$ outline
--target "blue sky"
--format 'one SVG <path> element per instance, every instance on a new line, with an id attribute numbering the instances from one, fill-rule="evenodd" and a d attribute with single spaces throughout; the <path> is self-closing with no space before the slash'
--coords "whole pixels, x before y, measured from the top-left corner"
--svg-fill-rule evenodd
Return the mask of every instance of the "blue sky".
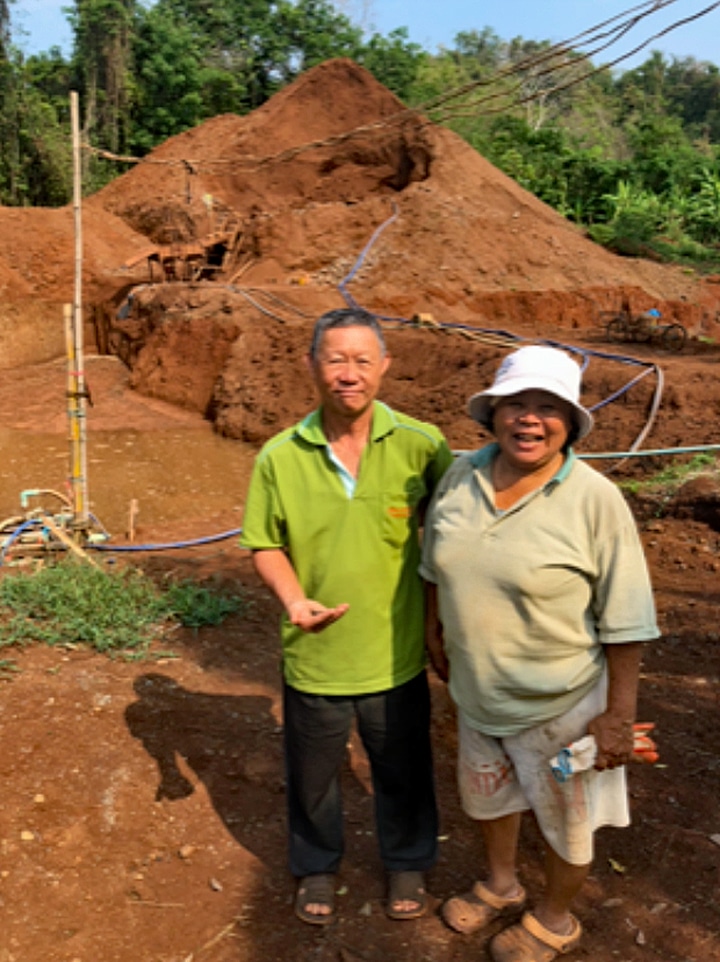
<path id="1" fill-rule="evenodd" d="M 649 8 L 651 4 L 630 0 L 505 0 L 499 3 L 484 3 L 480 0 L 409 0 L 378 0 L 373 9 L 371 19 L 378 31 L 385 34 L 397 26 L 408 26 L 411 39 L 432 51 L 439 46 L 451 46 L 458 32 L 490 26 L 504 41 L 520 35 L 526 39 L 561 41 L 569 39 L 625 11 L 640 7 Z M 645 48 L 632 62 L 642 62 L 652 49 L 659 49 L 668 55 L 687 56 L 720 64 L 720 7 L 700 19 L 678 28 Z M 600 59 L 605 62 L 629 51 L 672 23 L 685 18 L 710 6 L 710 0 L 677 0 L 646 18 L 621 41 L 612 46 Z"/>
<path id="2" fill-rule="evenodd" d="M 361 26 L 386 34 L 398 27 L 407 27 L 411 39 L 434 53 L 440 46 L 451 47 L 458 32 L 489 27 L 504 40 L 518 36 L 528 39 L 559 41 L 566 40 L 606 20 L 632 8 L 649 8 L 650 4 L 629 0 L 507 0 L 485 4 L 480 0 L 350 0 L 337 0 L 336 6 Z M 27 53 L 46 51 L 55 43 L 68 52 L 71 32 L 61 10 L 70 0 L 18 0 L 11 6 L 14 41 Z M 690 56 L 720 65 L 720 5 L 715 10 L 653 42 L 621 67 L 633 66 L 647 58 L 652 49 L 659 49 L 669 56 Z M 711 0 L 666 0 L 666 7 L 643 20 L 623 41 L 615 44 L 595 61 L 606 62 L 627 52 L 670 24 L 695 14 L 711 5 Z"/>

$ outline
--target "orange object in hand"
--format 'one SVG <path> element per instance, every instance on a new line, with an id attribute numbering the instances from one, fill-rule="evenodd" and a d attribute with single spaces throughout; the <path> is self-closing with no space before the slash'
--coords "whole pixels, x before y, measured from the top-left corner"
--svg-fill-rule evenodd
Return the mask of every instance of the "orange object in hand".
<path id="1" fill-rule="evenodd" d="M 658 762 L 659 756 L 656 743 L 650 738 L 648 733 L 654 730 L 655 723 L 637 723 L 633 725 L 633 751 L 632 758 L 637 761 L 649 763 Z"/>
<path id="2" fill-rule="evenodd" d="M 565 782 L 573 773 L 591 768 L 594 764 L 597 753 L 597 747 L 594 736 L 588 735 L 561 750 L 549 763 L 556 781 Z M 655 727 L 654 723 L 635 723 L 633 727 L 633 752 L 630 759 L 636 762 L 653 763 L 659 760 L 656 743 L 650 738 L 649 734 Z"/>

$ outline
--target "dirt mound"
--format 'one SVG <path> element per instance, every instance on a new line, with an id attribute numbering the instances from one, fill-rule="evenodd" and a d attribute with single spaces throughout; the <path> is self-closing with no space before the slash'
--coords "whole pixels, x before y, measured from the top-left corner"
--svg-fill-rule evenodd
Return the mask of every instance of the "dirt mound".
<path id="1" fill-rule="evenodd" d="M 107 313 L 106 342 L 130 363 L 137 390 L 212 415 L 222 433 L 258 442 L 302 410 L 307 398 L 290 387 L 282 364 L 299 365 L 309 317 L 345 302 L 341 282 L 356 300 L 385 317 L 405 318 L 424 313 L 441 322 L 522 332 L 526 336 L 580 338 L 597 335 L 596 314 L 628 299 L 636 310 L 660 303 L 664 314 L 707 336 L 714 332 L 718 289 L 677 270 L 615 257 L 588 241 L 581 232 L 497 170 L 454 135 L 409 112 L 366 72 L 349 61 L 337 60 L 310 71 L 248 118 L 221 116 L 162 145 L 150 158 L 92 199 L 160 243 L 188 244 L 231 220 L 238 227 L 232 247 L 210 282 L 161 284 L 139 290 L 121 320 L 116 318 L 114 302 Z M 460 408 L 449 409 L 408 386 L 413 374 L 405 376 L 399 400 L 446 426 Z M 442 356 L 432 352 L 436 383 L 441 383 Z"/>
<path id="2" fill-rule="evenodd" d="M 217 209 L 245 216 L 329 201 L 358 202 L 385 180 L 395 182 L 398 167 L 413 161 L 398 157 L 397 127 L 393 121 L 404 109 L 401 103 L 368 73 L 348 60 L 334 60 L 313 69 L 247 117 L 223 114 L 171 139 L 153 151 L 145 161 L 95 195 L 92 202 L 129 220 L 138 230 L 158 240 L 186 240 L 209 226 L 207 198 L 211 197 Z M 303 145 L 346 137 L 351 131 L 367 126 L 372 129 L 357 133 L 334 148 L 325 147 L 298 151 Z M 164 213 L 165 223 L 148 224 L 147 217 L 152 211 Z"/>
<path id="3" fill-rule="evenodd" d="M 63 304 L 74 302 L 75 254 L 74 213 L 71 207 L 59 209 L 0 209 L 0 369 L 56 358 L 64 354 Z M 103 301 L 128 281 L 122 270 L 123 261 L 147 243 L 122 220 L 105 211 L 89 208 L 83 212 L 83 292 L 89 342 L 95 341 L 95 331 L 92 321 L 93 305 Z"/>
<path id="4" fill-rule="evenodd" d="M 407 317 L 419 312 L 441 319 L 491 327 L 533 322 L 539 331 L 549 326 L 587 329 L 600 309 L 616 308 L 626 296 L 637 311 L 653 305 L 694 332 L 714 336 L 719 305 L 718 288 L 676 269 L 613 256 L 590 242 L 580 231 L 497 170 L 454 134 L 409 111 L 365 70 L 348 60 L 333 60 L 312 69 L 248 117 L 219 116 L 166 142 L 83 205 L 83 275 L 85 316 L 101 330 L 95 339 L 104 350 L 114 310 L 128 290 L 149 280 L 153 256 L 160 268 L 155 280 L 208 277 L 217 284 L 263 287 L 283 296 L 302 286 L 301 303 L 311 313 L 339 303 L 338 286 L 376 230 L 384 228 L 353 274 L 353 295 L 377 313 Z M 72 298 L 74 275 L 73 213 L 69 207 L 61 210 L 0 210 L 0 284 L 4 294 L 0 314 L 4 367 L 63 353 L 56 305 Z"/>
<path id="5" fill-rule="evenodd" d="M 377 227 L 393 221 L 357 276 L 366 302 L 376 311 L 404 315 L 434 309 L 437 314 L 478 322 L 537 318 L 538 326 L 559 321 L 587 326 L 596 310 L 616 306 L 625 293 L 639 310 L 659 302 L 669 313 L 691 326 L 715 320 L 703 286 L 679 271 L 612 255 L 587 240 L 576 228 L 492 166 L 454 134 L 409 111 L 367 72 L 348 60 L 334 60 L 309 71 L 249 117 L 221 116 L 164 143 L 143 163 L 99 193 L 92 199 L 159 243 L 191 240 L 232 216 L 243 224 L 235 261 L 244 263 L 243 284 L 284 284 L 299 280 L 319 288 L 339 283 Z M 554 299 L 538 295 L 546 290 L 565 294 Z"/>

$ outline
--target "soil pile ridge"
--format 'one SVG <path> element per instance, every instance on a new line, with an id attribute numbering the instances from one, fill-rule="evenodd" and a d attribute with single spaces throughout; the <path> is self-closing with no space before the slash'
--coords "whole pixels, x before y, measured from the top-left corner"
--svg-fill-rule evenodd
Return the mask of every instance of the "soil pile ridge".
<path id="1" fill-rule="evenodd" d="M 428 312 L 436 318 L 498 328 L 531 321 L 540 334 L 549 326 L 589 327 L 600 309 L 617 308 L 625 296 L 638 311 L 654 305 L 695 332 L 713 334 L 719 304 L 718 289 L 676 269 L 614 256 L 590 242 L 580 231 L 487 162 L 457 136 L 407 109 L 366 70 L 343 58 L 314 67 L 249 116 L 221 115 L 165 142 L 134 167 L 83 203 L 85 316 L 113 313 L 132 285 L 147 283 L 149 263 L 143 258 L 163 245 L 193 245 L 201 263 L 210 238 L 221 237 L 222 252 L 208 276 L 219 285 L 303 288 L 296 298 L 310 314 L 339 303 L 337 287 L 378 227 L 395 218 L 369 252 L 354 280 L 353 296 L 379 314 L 407 316 Z M 48 323 L 57 330 L 57 315 L 47 320 L 39 307 L 70 299 L 73 277 L 72 209 L 0 211 L 0 282 L 6 295 L 0 312 L 5 367 L 63 353 L 62 336 L 47 336 Z M 33 344 L 39 345 L 35 357 L 25 357 Z"/>
<path id="2" fill-rule="evenodd" d="M 358 201 L 377 185 L 363 182 L 362 168 L 379 169 L 379 179 L 393 172 L 381 169 L 395 162 L 385 128 L 374 126 L 398 117 L 404 110 L 402 103 L 363 69 L 348 60 L 337 59 L 313 68 L 248 116 L 220 115 L 167 141 L 152 152 L 146 160 L 96 194 L 92 201 L 128 220 L 132 225 L 158 240 L 186 240 L 210 227 L 207 199 L 213 198 L 215 212 L 247 217 L 310 204 L 319 199 L 348 201 L 348 190 Z M 373 128 L 344 141 L 338 154 L 330 148 L 300 149 L 309 144 L 345 137 L 363 126 Z M 335 172 L 349 164 L 354 168 L 358 183 L 352 186 Z M 162 208 L 165 223 L 147 225 L 148 207 Z"/>
<path id="3" fill-rule="evenodd" d="M 593 310 L 616 306 L 624 293 L 634 294 L 638 310 L 664 301 L 678 301 L 677 309 L 704 296 L 698 283 L 679 270 L 610 254 L 584 237 L 581 231 L 491 165 L 458 136 L 409 111 L 367 71 L 348 60 L 333 60 L 311 69 L 248 117 L 221 116 L 167 141 L 142 164 L 100 192 L 94 200 L 158 242 L 188 239 L 212 227 L 206 200 L 212 196 L 217 211 L 232 212 L 243 220 L 245 252 L 253 254 L 253 266 L 243 275 L 244 283 L 283 283 L 299 274 L 310 283 L 337 282 L 372 234 L 397 209 L 398 219 L 367 263 L 362 279 L 367 305 L 379 311 L 406 313 L 431 308 L 469 318 L 498 313 L 484 297 L 491 292 L 586 291 L 584 299 L 562 299 L 550 308 L 557 314 L 570 313 L 577 324 L 589 322 Z M 518 309 L 527 316 L 527 303 Z"/>

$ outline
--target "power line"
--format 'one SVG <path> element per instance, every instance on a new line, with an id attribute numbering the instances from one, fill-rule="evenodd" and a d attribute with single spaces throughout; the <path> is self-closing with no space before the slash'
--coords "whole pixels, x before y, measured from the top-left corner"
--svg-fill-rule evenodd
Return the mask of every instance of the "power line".
<path id="1" fill-rule="evenodd" d="M 586 62 L 618 42 L 646 18 L 680 0 L 651 0 L 568 40 L 544 49 L 541 53 L 526 58 L 498 71 L 490 78 L 478 80 L 451 91 L 419 108 L 432 114 L 436 122 L 443 122 L 456 116 L 471 114 L 479 116 L 502 112 L 512 106 L 520 106 L 565 90 L 605 71 L 610 70 L 670 32 L 710 13 L 720 6 L 720 2 L 713 2 L 700 11 L 679 20 L 658 31 L 612 61 L 597 67 L 591 65 L 590 69 L 550 88 L 530 92 L 513 100 L 512 96 L 522 90 L 522 78 L 537 67 L 544 67 L 532 75 L 537 81 Z M 474 90 L 494 86 L 517 74 L 521 78 L 513 87 L 491 92 L 474 100 L 465 101 L 458 107 L 436 112 L 436 108 L 459 98 Z M 626 17 L 610 30 L 604 29 L 621 17 Z M 578 52 L 585 45 L 594 45 L 584 53 Z M 499 105 L 489 105 L 501 98 L 506 101 Z"/>
<path id="2" fill-rule="evenodd" d="M 699 11 L 678 20 L 651 35 L 612 61 L 596 67 L 590 63 L 591 59 L 616 44 L 645 20 L 681 0 L 646 0 L 564 41 L 545 47 L 539 52 L 496 70 L 490 77 L 478 79 L 449 90 L 414 108 L 406 108 L 379 121 L 355 127 L 336 135 L 303 143 L 273 154 L 200 160 L 184 158 L 162 160 L 151 156 L 144 157 L 122 156 L 85 143 L 83 149 L 104 159 L 125 164 L 148 164 L 184 168 L 189 175 L 222 167 L 253 168 L 285 162 L 307 151 L 340 144 L 378 130 L 403 125 L 409 121 L 422 126 L 429 122 L 424 115 L 429 115 L 433 123 L 442 123 L 459 116 L 486 116 L 529 104 L 573 87 L 604 71 L 610 70 L 676 29 L 705 16 L 720 7 L 720 0 L 709 4 Z M 591 68 L 553 85 L 523 93 L 523 84 L 530 74 L 536 83 L 577 67 L 588 62 Z M 473 91 L 479 91 L 478 97 L 466 99 Z"/>

